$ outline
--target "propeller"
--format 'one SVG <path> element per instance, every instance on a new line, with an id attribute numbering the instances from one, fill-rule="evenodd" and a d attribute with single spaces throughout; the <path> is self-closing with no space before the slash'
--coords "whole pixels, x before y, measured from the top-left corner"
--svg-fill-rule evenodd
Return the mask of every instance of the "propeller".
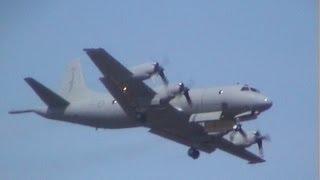
<path id="1" fill-rule="evenodd" d="M 158 74 L 161 78 L 163 82 L 166 86 L 169 84 L 168 80 L 165 74 L 164 73 L 164 69 L 161 65 L 160 67 L 160 64 L 157 62 L 153 64 L 154 66 L 154 73 Z"/>
<path id="2" fill-rule="evenodd" d="M 189 105 L 192 106 L 192 101 L 189 94 L 190 89 L 183 84 L 185 83 L 179 83 L 179 92 L 184 95 Z"/>
<path id="3" fill-rule="evenodd" d="M 246 131 L 245 133 L 241 126 L 241 124 L 235 124 L 233 128 L 233 130 L 231 134 L 231 138 L 233 141 L 236 132 L 239 132 L 247 141 L 247 136 Z"/>
<path id="4" fill-rule="evenodd" d="M 263 157 L 263 141 L 270 141 L 270 136 L 268 135 L 261 135 L 260 131 L 256 131 L 255 134 L 256 138 L 256 142 L 258 146 L 260 156 Z"/>

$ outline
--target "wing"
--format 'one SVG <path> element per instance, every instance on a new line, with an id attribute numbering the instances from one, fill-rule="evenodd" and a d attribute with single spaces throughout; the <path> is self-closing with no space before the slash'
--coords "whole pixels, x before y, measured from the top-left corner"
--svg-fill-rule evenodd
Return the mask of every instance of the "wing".
<path id="1" fill-rule="evenodd" d="M 248 161 L 249 164 L 252 164 L 265 162 L 265 160 L 245 149 L 246 148 L 239 147 L 226 140 L 222 138 L 215 138 L 215 140 L 211 141 L 205 141 L 207 140 L 197 142 L 197 140 L 193 139 L 191 134 L 185 136 L 180 134 L 175 131 L 171 131 L 163 129 L 151 129 L 149 132 L 181 144 L 190 147 L 194 147 L 197 149 L 207 153 L 212 153 L 217 148 L 240 158 Z"/>
<path id="2" fill-rule="evenodd" d="M 184 113 L 177 110 L 173 106 L 169 106 L 164 109 L 158 110 L 153 112 L 149 112 L 148 116 L 151 117 L 152 124 L 150 132 L 157 135 L 189 147 L 193 147 L 199 150 L 203 151 L 207 153 L 212 153 L 217 148 L 243 159 L 249 161 L 249 163 L 258 163 L 266 161 L 254 154 L 250 152 L 244 148 L 237 146 L 220 136 L 212 136 L 208 135 L 204 128 L 197 123 L 192 122 L 188 122 L 189 116 L 185 115 Z"/>
<path id="3" fill-rule="evenodd" d="M 190 116 L 185 114 L 182 112 L 177 110 L 173 106 L 169 105 L 162 109 L 150 109 L 147 113 L 148 118 L 150 117 L 151 124 L 150 125 L 150 132 L 159 136 L 190 147 L 194 147 L 202 151 L 209 153 L 215 151 L 215 146 L 211 143 L 206 143 L 204 142 L 208 136 L 206 132 L 204 131 L 203 127 L 196 123 L 189 122 Z"/>
<path id="4" fill-rule="evenodd" d="M 265 162 L 265 160 L 258 156 L 254 154 L 242 147 L 237 146 L 227 140 L 223 138 L 220 138 L 215 141 L 216 146 L 221 150 L 231 154 L 248 161 L 248 163 L 252 164 Z"/>
<path id="5" fill-rule="evenodd" d="M 141 108 L 145 105 L 148 105 L 156 93 L 149 87 L 141 81 L 133 79 L 132 76 L 133 74 L 124 66 L 102 48 L 96 49 L 84 49 L 90 58 L 103 74 L 103 77 L 100 79 L 105 86 L 123 109 L 131 118 L 133 114 L 136 109 Z"/>

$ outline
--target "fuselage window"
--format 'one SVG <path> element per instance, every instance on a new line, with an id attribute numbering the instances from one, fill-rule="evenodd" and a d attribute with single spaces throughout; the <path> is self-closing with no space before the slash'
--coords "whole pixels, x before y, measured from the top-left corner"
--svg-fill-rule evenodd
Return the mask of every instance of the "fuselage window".
<path id="1" fill-rule="evenodd" d="M 219 90 L 218 94 L 219 92 L 219 94 L 223 94 L 223 90 Z"/>

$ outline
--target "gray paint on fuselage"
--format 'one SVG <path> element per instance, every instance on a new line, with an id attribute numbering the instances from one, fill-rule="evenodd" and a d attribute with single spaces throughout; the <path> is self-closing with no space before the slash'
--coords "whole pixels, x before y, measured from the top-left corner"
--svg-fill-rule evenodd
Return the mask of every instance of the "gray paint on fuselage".
<path id="1" fill-rule="evenodd" d="M 46 112 L 40 114 L 48 118 L 96 127 L 101 128 L 127 128 L 140 126 L 144 125 L 140 122 L 132 119 L 128 117 L 119 104 L 113 102 L 114 98 L 110 95 L 94 93 L 94 95 L 80 101 L 72 102 L 69 106 L 62 110 L 56 109 L 51 109 Z M 190 107 L 183 96 L 178 96 L 169 102 L 171 105 L 177 108 L 181 108 L 183 112 L 190 115 L 196 113 L 212 112 L 225 110 L 228 113 L 235 114 L 247 111 L 254 110 L 253 108 L 258 108 L 262 111 L 266 109 L 264 100 L 266 97 L 260 93 L 248 91 L 242 91 L 240 90 L 242 86 L 238 85 L 233 86 L 220 87 L 200 89 L 191 89 L 190 94 L 193 105 Z M 223 108 L 223 104 L 227 104 L 227 108 Z M 219 94 L 222 89 L 223 93 Z"/>

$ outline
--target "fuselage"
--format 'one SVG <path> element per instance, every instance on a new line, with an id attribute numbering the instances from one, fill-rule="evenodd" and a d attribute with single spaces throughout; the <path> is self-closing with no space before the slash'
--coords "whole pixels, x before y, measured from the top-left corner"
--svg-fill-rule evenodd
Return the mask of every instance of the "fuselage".
<path id="1" fill-rule="evenodd" d="M 218 87 L 211 88 L 195 89 L 190 90 L 190 96 L 192 100 L 192 106 L 190 106 L 184 98 L 179 95 L 170 101 L 171 105 L 189 115 L 193 114 L 211 112 L 222 111 L 228 114 L 238 114 L 249 111 L 258 111 L 259 113 L 271 107 L 272 103 L 266 96 L 257 91 L 253 91 L 249 89 L 244 89 L 245 86 L 237 85 L 232 86 Z M 85 98 L 81 100 L 73 102 L 64 109 L 52 109 L 39 110 L 37 113 L 47 118 L 92 126 L 98 128 L 108 128 L 112 129 L 119 128 L 126 128 L 144 126 L 141 122 L 133 118 L 129 117 L 111 95 L 101 94 L 97 93 L 89 98 Z"/>

